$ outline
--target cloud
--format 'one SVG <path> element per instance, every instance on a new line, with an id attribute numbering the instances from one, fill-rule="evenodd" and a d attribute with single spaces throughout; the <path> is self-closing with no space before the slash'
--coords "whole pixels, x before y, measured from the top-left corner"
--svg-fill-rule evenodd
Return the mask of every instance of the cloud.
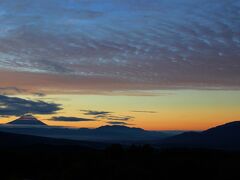
<path id="1" fill-rule="evenodd" d="M 51 117 L 53 118 L 49 120 L 56 121 L 72 122 L 76 122 L 91 121 L 97 121 L 94 119 L 89 119 L 85 118 L 73 117 L 60 116 L 56 117 Z"/>
<path id="2" fill-rule="evenodd" d="M 34 91 L 26 89 L 27 88 L 22 88 L 14 86 L 7 86 L 5 87 L 0 87 L 0 94 L 3 95 L 14 95 L 25 94 L 29 94 L 40 97 L 45 97 L 43 96 L 47 95 L 41 92 Z"/>
<path id="3" fill-rule="evenodd" d="M 64 84 L 72 82 L 72 90 L 76 89 L 76 84 L 80 84 L 77 88 L 93 87 L 106 90 L 138 90 L 144 88 L 148 89 L 181 88 L 228 87 L 233 88 L 240 87 L 239 55 L 240 41 L 239 12 L 240 4 L 239 0 L 231 0 L 227 1 L 211 0 L 192 1 L 188 0 L 173 0 L 169 1 L 157 0 L 131 0 L 111 1 L 107 0 L 95 1 L 78 1 L 60 0 L 42 1 L 16 0 L 8 1 L 2 0 L 0 10 L 0 18 L 1 22 L 0 31 L 0 65 L 1 69 L 30 73 L 38 73 L 58 76 L 57 81 L 49 82 L 52 89 L 66 90 L 63 88 L 55 88 L 55 84 Z M 37 84 L 46 83 L 46 77 L 33 82 Z M 85 77 L 91 79 L 91 84 L 88 80 L 84 81 Z M 73 74 L 74 78 L 67 78 Z M 137 7 L 132 5 L 138 3 Z"/>
<path id="4" fill-rule="evenodd" d="M 127 125 L 125 126 L 130 125 L 131 125 L 133 124 L 129 124 L 125 122 L 111 121 L 106 123 L 109 123 L 107 124 L 116 125 Z"/>
<path id="5" fill-rule="evenodd" d="M 86 115 L 94 115 L 92 116 L 106 115 L 112 113 L 112 112 L 105 111 L 101 111 L 87 110 L 80 110 L 85 113 L 83 114 Z"/>
<path id="6" fill-rule="evenodd" d="M 87 110 L 80 110 L 85 113 L 83 114 L 86 115 L 93 116 L 97 119 L 100 119 L 114 121 L 126 121 L 130 120 L 134 118 L 133 116 L 124 116 L 112 115 L 115 113 L 107 111 L 103 111 Z"/>
<path id="7" fill-rule="evenodd" d="M 141 113 L 158 113 L 155 111 L 144 111 L 134 110 L 136 111 L 132 111 L 130 112 Z"/>
<path id="8" fill-rule="evenodd" d="M 40 92 L 36 92 L 32 94 L 39 97 L 43 97 L 47 95 L 45 94 Z"/>
<path id="9" fill-rule="evenodd" d="M 23 89 L 16 87 L 0 87 L 0 94 L 5 95 L 14 94 L 18 93 L 16 94 L 19 94 L 27 91 L 24 89 Z"/>
<path id="10" fill-rule="evenodd" d="M 0 115 L 9 116 L 20 116 L 27 113 L 38 114 L 53 114 L 62 109 L 60 104 L 50 103 L 42 101 L 34 101 L 20 98 L 16 97 L 11 97 L 3 95 L 0 95 Z"/>
<path id="11" fill-rule="evenodd" d="M 133 119 L 135 117 L 131 116 L 108 116 L 104 117 L 105 119 L 113 121 L 128 121 Z"/>

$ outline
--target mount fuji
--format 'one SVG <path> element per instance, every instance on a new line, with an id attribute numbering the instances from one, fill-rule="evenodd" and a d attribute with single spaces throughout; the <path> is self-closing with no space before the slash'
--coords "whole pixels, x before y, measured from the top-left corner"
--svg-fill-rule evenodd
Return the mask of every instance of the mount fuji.
<path id="1" fill-rule="evenodd" d="M 29 114 L 25 115 L 24 115 L 17 119 L 6 124 L 15 125 L 23 125 L 27 126 L 25 125 L 36 126 L 46 126 L 48 125 L 44 123 L 33 116 Z"/>

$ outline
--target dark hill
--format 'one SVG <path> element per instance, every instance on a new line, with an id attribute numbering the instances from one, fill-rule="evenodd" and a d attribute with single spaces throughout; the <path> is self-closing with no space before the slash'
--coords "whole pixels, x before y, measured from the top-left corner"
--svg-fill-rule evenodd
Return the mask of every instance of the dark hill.
<path id="1" fill-rule="evenodd" d="M 130 143 L 138 141 L 150 141 L 162 139 L 171 136 L 167 133 L 163 132 L 147 131 L 143 129 L 123 126 L 103 126 L 95 129 L 81 128 L 68 128 L 64 127 L 44 126 L 34 126 L 29 124 L 25 126 L 23 125 L 0 125 L 0 131 L 18 134 L 25 134 L 39 136 L 56 138 L 65 139 L 78 140 L 82 141 L 105 142 L 118 143 L 122 142 L 126 143 Z"/>
<path id="2" fill-rule="evenodd" d="M 139 128 L 123 126 L 115 125 L 113 126 L 104 126 L 97 128 L 93 130 L 93 133 L 99 137 L 102 137 L 103 141 L 105 139 L 106 141 L 115 142 L 134 142 L 139 141 L 137 142 L 144 141 L 150 141 L 155 140 L 160 138 L 162 139 L 170 136 L 166 133 L 161 132 L 147 131 L 143 129 Z"/>
<path id="3" fill-rule="evenodd" d="M 5 132 L 0 132 L 0 148 L 4 148 L 23 147 L 32 147 L 39 146 L 37 147 L 46 146 L 59 146 L 70 147 L 74 146 L 81 149 L 92 149 L 105 148 L 106 144 L 102 143 L 95 142 L 81 141 L 68 140 L 64 139 L 59 139 L 44 137 L 35 136 L 29 135 L 17 134 Z"/>
<path id="4" fill-rule="evenodd" d="M 177 147 L 198 148 L 220 149 L 236 150 L 236 149 L 240 150 L 240 121 L 234 121 L 236 122 L 232 122 L 212 128 L 202 132 L 189 132 L 174 136 L 166 139 L 159 144 L 164 147 Z"/>

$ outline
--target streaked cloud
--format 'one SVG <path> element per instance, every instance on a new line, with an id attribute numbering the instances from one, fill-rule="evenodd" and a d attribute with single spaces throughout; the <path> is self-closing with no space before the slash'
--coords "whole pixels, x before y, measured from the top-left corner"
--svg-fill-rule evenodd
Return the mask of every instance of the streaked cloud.
<path id="1" fill-rule="evenodd" d="M 134 119 L 134 117 L 132 116 L 121 116 L 112 115 L 103 117 L 98 117 L 96 118 L 101 118 L 106 119 L 112 121 L 128 121 Z"/>
<path id="2" fill-rule="evenodd" d="M 45 94 L 40 92 L 36 92 L 32 94 L 39 97 L 43 97 L 47 95 Z"/>
<path id="3" fill-rule="evenodd" d="M 70 117 L 62 116 L 58 116 L 56 117 L 51 117 L 53 118 L 49 120 L 55 121 L 59 121 L 70 122 L 75 122 L 90 121 L 97 121 L 93 119 L 82 118 L 78 117 Z"/>
<path id="4" fill-rule="evenodd" d="M 27 94 L 31 94 L 35 96 L 42 97 L 46 95 L 47 94 L 41 93 L 43 92 L 38 92 L 32 91 L 29 89 L 20 88 L 15 86 L 0 86 L 0 94 L 3 95 L 14 95 Z"/>
<path id="5" fill-rule="evenodd" d="M 101 111 L 87 110 L 80 110 L 85 113 L 83 114 L 86 115 L 91 115 L 95 116 L 104 115 L 104 116 L 108 114 L 111 114 L 112 112 L 105 111 Z"/>
<path id="6" fill-rule="evenodd" d="M 82 111 L 84 115 L 94 116 L 95 119 L 99 119 L 111 121 L 128 121 L 134 119 L 134 117 L 133 116 L 129 116 L 115 115 L 115 113 L 114 112 L 104 111 L 87 110 L 86 110 L 80 110 Z"/>
<path id="7" fill-rule="evenodd" d="M 138 110 L 134 110 L 136 111 L 132 111 L 130 112 L 141 113 L 158 113 L 155 111 L 146 111 L 140 110 L 142 111 Z"/>
<path id="8" fill-rule="evenodd" d="M 11 94 L 15 94 L 15 93 L 19 94 L 26 91 L 25 89 L 21 89 L 17 87 L 0 87 L 0 94 L 4 95 Z"/>
<path id="9" fill-rule="evenodd" d="M 111 121 L 106 123 L 109 123 L 107 124 L 114 125 L 123 125 L 125 126 L 132 125 L 125 122 Z"/>
<path id="10" fill-rule="evenodd" d="M 22 84 L 32 90 L 47 89 L 63 91 L 72 91 L 81 89 L 91 93 L 89 90 L 93 90 L 93 94 L 99 91 L 128 90 L 152 90 L 182 88 L 186 89 L 205 88 L 239 88 L 240 84 L 240 60 L 240 30 L 239 15 L 240 1 L 236 0 L 223 1 L 215 0 L 203 0 L 199 1 L 183 0 L 104 0 L 100 1 L 38 0 L 2 0 L 0 8 L 0 71 L 15 72 L 24 72 L 21 76 L 28 79 L 30 74 L 35 77 L 35 81 L 28 84 L 22 83 L 17 87 L 21 88 Z M 68 88 L 59 88 L 66 85 Z M 43 84 L 40 88 L 38 84 Z"/>
<path id="11" fill-rule="evenodd" d="M 95 119 L 100 119 L 110 121 L 128 121 L 134 119 L 134 117 L 132 116 L 125 116 L 115 115 L 115 113 L 114 112 L 104 111 L 87 110 L 86 110 L 80 110 L 85 113 L 82 113 L 85 115 L 94 116 Z"/>

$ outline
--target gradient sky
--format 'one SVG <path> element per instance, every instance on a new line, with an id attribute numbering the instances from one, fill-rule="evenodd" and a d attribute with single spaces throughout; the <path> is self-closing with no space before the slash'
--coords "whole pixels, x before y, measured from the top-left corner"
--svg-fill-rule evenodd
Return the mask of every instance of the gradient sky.
<path id="1" fill-rule="evenodd" d="M 62 109 L 56 109 L 48 114 L 45 110 L 38 112 L 29 108 L 29 112 L 37 115 L 49 124 L 82 127 L 95 127 L 105 124 L 120 124 L 158 130 L 163 129 L 203 129 L 224 122 L 240 119 L 240 15 L 240 0 L 234 0 L 72 0 L 1 0 L 0 5 L 0 92 L 4 97 L 0 97 L 0 114 L 4 123 L 15 118 L 18 114 L 9 113 L 13 108 L 25 113 L 25 106 L 17 104 L 20 100 L 10 98 L 15 97 L 28 100 L 23 102 L 35 105 L 39 100 L 49 103 L 55 103 Z M 52 104 L 44 104 L 44 108 L 53 108 Z M 18 106 L 9 105 L 13 100 Z"/>

